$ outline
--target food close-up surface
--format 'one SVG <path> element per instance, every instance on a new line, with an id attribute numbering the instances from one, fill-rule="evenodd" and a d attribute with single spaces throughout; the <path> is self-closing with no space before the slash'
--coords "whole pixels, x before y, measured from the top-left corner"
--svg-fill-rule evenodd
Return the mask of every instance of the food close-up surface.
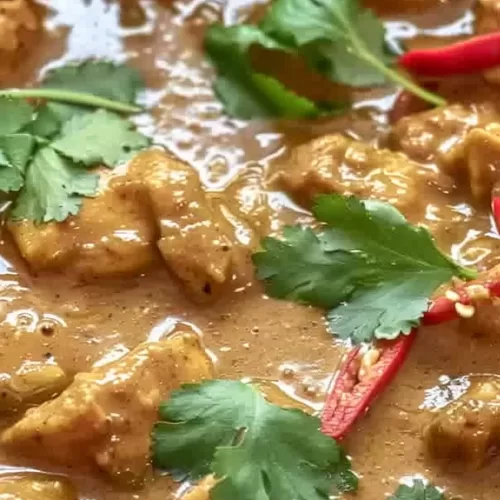
<path id="1" fill-rule="evenodd" d="M 500 0 L 0 0 L 0 500 L 500 500 L 500 255 Z"/>

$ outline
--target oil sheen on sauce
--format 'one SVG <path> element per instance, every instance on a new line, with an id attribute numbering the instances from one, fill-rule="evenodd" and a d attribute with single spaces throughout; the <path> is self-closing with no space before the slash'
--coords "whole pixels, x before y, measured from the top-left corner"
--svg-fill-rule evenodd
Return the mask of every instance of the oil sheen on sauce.
<path id="1" fill-rule="evenodd" d="M 250 263 L 243 263 L 246 270 L 235 282 L 233 291 L 217 302 L 206 307 L 193 306 L 160 264 L 155 271 L 135 278 L 82 286 L 68 278 L 45 274 L 37 276 L 30 274 L 7 237 L 2 243 L 0 307 L 5 316 L 0 335 L 0 371 L 7 373 L 24 358 L 52 357 L 72 374 L 89 368 L 95 363 L 115 358 L 147 339 L 156 340 L 181 327 L 203 333 L 204 342 L 216 358 L 219 375 L 228 378 L 256 377 L 265 391 L 280 391 L 314 411 L 319 410 L 332 375 L 344 348 L 336 344 L 326 330 L 320 311 L 266 298 L 260 285 L 253 280 Z M 143 71 L 149 88 L 140 99 L 152 111 L 137 118 L 137 124 L 163 146 L 198 170 L 207 189 L 216 193 L 227 186 L 244 187 L 238 191 L 252 216 L 259 217 L 271 233 L 276 233 L 286 222 L 307 221 L 309 216 L 281 193 L 260 192 L 261 181 L 272 169 L 273 162 L 293 146 L 323 134 L 341 131 L 355 138 L 377 142 L 387 129 L 386 109 L 393 103 L 393 94 L 362 94 L 356 110 L 348 117 L 314 123 L 246 123 L 226 117 L 211 91 L 212 70 L 201 54 L 202 35 L 206 25 L 222 17 L 227 22 L 238 22 L 258 8 L 258 3 L 230 0 L 223 7 L 218 1 L 142 2 L 147 19 L 139 26 L 120 26 L 120 4 L 101 0 L 85 1 L 45 0 L 52 12 L 46 22 L 47 30 L 33 57 L 12 78 L 11 85 L 24 85 L 48 69 L 67 62 L 90 57 L 125 60 Z M 493 499 L 500 495 L 500 472 L 491 467 L 466 477 L 430 470 L 422 455 L 421 429 L 429 416 L 419 409 L 428 388 L 434 386 L 443 374 L 474 372 L 479 359 L 482 371 L 496 371 L 496 360 L 490 349 L 494 338 L 473 345 L 469 336 L 441 329 L 424 331 L 400 376 L 345 443 L 362 478 L 358 500 L 384 499 L 402 476 L 421 473 L 471 500 Z M 490 265 L 499 259 L 494 252 L 497 237 L 492 233 L 488 214 L 476 211 L 459 199 L 429 188 L 427 218 L 416 222 L 426 223 L 435 233 L 441 247 L 466 264 Z M 175 497 L 176 488 L 167 478 L 154 478 L 142 491 L 118 492 L 106 483 L 67 471 L 85 500 L 163 500 Z M 458 22 L 456 9 L 442 7 L 436 15 L 422 20 L 426 33 L 442 24 L 460 32 L 468 28 L 462 17 Z M 409 29 L 422 34 L 416 25 L 395 21 L 393 30 Z M 266 208 L 252 215 L 252 201 L 258 195 Z M 239 234 L 241 245 L 249 244 L 250 237 L 243 226 Z M 24 463 L 7 463 L 0 454 L 5 471 Z M 49 322 L 53 328 L 51 335 L 43 335 L 43 325 Z"/>

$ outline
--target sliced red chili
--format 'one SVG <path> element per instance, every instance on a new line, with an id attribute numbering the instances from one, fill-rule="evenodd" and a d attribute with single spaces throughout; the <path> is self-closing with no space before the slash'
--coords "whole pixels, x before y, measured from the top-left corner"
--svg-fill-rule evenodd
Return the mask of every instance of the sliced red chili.
<path id="1" fill-rule="evenodd" d="M 464 41 L 438 48 L 408 51 L 399 58 L 399 65 L 415 75 L 430 77 L 441 77 L 455 75 L 477 73 L 500 65 L 500 31 L 488 34 L 476 36 Z"/>
<path id="2" fill-rule="evenodd" d="M 492 201 L 492 211 L 494 220 L 498 231 L 500 231 L 500 196 L 493 196 Z"/>
<path id="3" fill-rule="evenodd" d="M 367 372 L 364 376 L 360 376 L 360 372 L 362 353 L 359 346 L 352 349 L 342 362 L 333 383 L 322 414 L 322 432 L 336 439 L 343 438 L 358 418 L 364 414 L 372 402 L 385 388 L 392 380 L 400 369 L 410 350 L 416 335 L 416 328 L 408 335 L 400 335 L 395 341 L 378 341 L 375 347 L 380 353 L 379 358 Z M 457 308 L 457 303 L 464 305 L 472 304 L 467 288 L 475 283 L 470 283 L 466 287 L 452 291 L 459 300 L 446 296 L 440 297 L 431 303 L 429 309 L 424 315 L 422 323 L 428 325 L 437 324 L 460 318 Z M 498 282 L 484 282 L 479 284 L 485 289 L 485 294 L 492 296 L 500 296 L 500 281 Z"/>
<path id="4" fill-rule="evenodd" d="M 322 416 L 322 432 L 336 439 L 342 438 L 350 429 L 355 422 L 368 408 L 371 403 L 390 382 L 396 374 L 407 355 L 415 338 L 415 332 L 411 332 L 410 335 L 402 335 L 395 341 L 382 342 L 376 346 L 381 350 L 381 356 L 364 378 L 358 380 L 360 352 L 360 347 L 352 349 L 343 363 L 336 377 Z"/>

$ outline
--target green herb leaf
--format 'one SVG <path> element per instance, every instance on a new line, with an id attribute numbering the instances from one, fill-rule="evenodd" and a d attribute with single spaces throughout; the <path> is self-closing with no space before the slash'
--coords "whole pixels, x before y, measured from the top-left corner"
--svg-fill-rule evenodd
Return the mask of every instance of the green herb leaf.
<path id="1" fill-rule="evenodd" d="M 29 134 L 22 133 L 18 134 L 15 134 L 0 136 L 0 150 L 7 159 L 10 165 L 16 168 L 20 173 L 24 173 L 26 166 L 32 155 L 35 145 L 35 139 Z"/>
<path id="2" fill-rule="evenodd" d="M 92 196 L 96 193 L 99 177 L 80 168 L 61 156 L 50 147 L 44 147 L 37 152 L 27 169 L 24 181 L 24 188 L 20 193 L 10 214 L 14 220 L 27 219 L 38 222 L 63 221 L 70 215 L 78 214 L 84 196 Z"/>
<path id="3" fill-rule="evenodd" d="M 0 135 L 12 134 L 19 131 L 31 121 L 35 109 L 25 101 L 4 97 L 0 97 Z"/>
<path id="4" fill-rule="evenodd" d="M 48 139 L 52 137 L 58 133 L 65 119 L 65 117 L 61 115 L 60 109 L 64 110 L 71 109 L 71 117 L 75 114 L 75 109 L 80 109 L 79 107 L 64 105 L 65 104 L 47 103 L 38 108 L 35 119 L 26 127 L 26 131 L 35 136 Z"/>
<path id="5" fill-rule="evenodd" d="M 460 267 L 440 252 L 426 229 L 410 225 L 402 215 L 389 204 L 372 201 L 363 202 L 355 198 L 338 195 L 325 195 L 318 197 L 313 213 L 326 227 L 316 236 L 309 231 L 296 228 L 285 232 L 283 241 L 267 237 L 263 242 L 263 251 L 253 256 L 259 278 L 265 281 L 267 293 L 273 297 L 286 298 L 325 308 L 331 308 L 328 315 L 330 329 L 340 337 L 357 343 L 374 339 L 393 339 L 401 333 L 408 334 L 419 322 L 428 305 L 429 298 L 438 287 L 455 276 L 470 280 L 476 276 L 476 272 Z"/>
<path id="6" fill-rule="evenodd" d="M 99 110 L 92 113 L 74 117 L 63 126 L 62 137 L 52 144 L 52 148 L 71 159 L 86 166 L 90 166 L 102 163 L 107 166 L 114 166 L 133 152 L 140 150 L 149 145 L 149 139 L 134 130 L 132 123 L 104 110 Z"/>
<path id="7" fill-rule="evenodd" d="M 269 117 L 308 118 L 345 109 L 345 103 L 323 105 L 298 96 L 285 89 L 275 78 L 267 77 L 272 83 L 265 80 L 263 75 L 256 74 L 252 67 L 249 53 L 251 45 L 259 45 L 267 49 L 278 50 L 301 58 L 311 67 L 335 82 L 355 87 L 367 87 L 378 86 L 391 81 L 405 88 L 421 98 L 435 105 L 445 105 L 445 100 L 421 87 L 391 67 L 393 60 L 385 40 L 385 27 L 370 10 L 362 8 L 356 0 L 341 0 L 332 2 L 327 0 L 278 0 L 273 3 L 258 26 L 242 25 L 227 27 L 215 23 L 206 33 L 205 44 L 207 53 L 217 68 L 218 77 L 214 87 L 217 95 L 228 113 L 241 118 Z"/>
<path id="8" fill-rule="evenodd" d="M 426 484 L 420 479 L 416 479 L 411 486 L 403 485 L 403 484 L 399 486 L 394 495 L 390 496 L 389 500 L 444 500 L 444 494 L 434 486 L 431 484 Z"/>
<path id="9" fill-rule="evenodd" d="M 279 0 L 273 3 L 261 26 L 262 30 L 270 36 L 289 44 L 299 51 L 311 65 L 334 81 L 356 87 L 363 87 L 381 85 L 387 81 L 388 75 L 380 69 L 391 62 L 386 46 L 384 25 L 371 11 L 361 8 L 356 0 L 330 2 L 325 0 Z"/>
<path id="10" fill-rule="evenodd" d="M 219 24 L 210 26 L 205 39 L 205 46 L 207 53 L 216 67 L 218 74 L 214 87 L 214 91 L 225 107 L 226 113 L 243 119 L 270 117 L 297 118 L 309 118 L 324 114 L 330 114 L 338 109 L 326 104 L 316 103 L 306 98 L 299 96 L 290 90 L 285 88 L 279 81 L 267 75 L 254 71 L 250 59 L 249 50 L 252 45 L 259 45 L 268 49 L 287 50 L 285 46 L 275 41 L 266 35 L 255 26 L 239 26 L 225 27 Z"/>
<path id="11" fill-rule="evenodd" d="M 378 279 L 378 272 L 370 266 L 362 256 L 352 253 L 340 251 L 331 252 L 327 249 L 328 241 L 324 234 L 316 234 L 309 228 L 294 226 L 284 228 L 283 241 L 272 237 L 264 238 L 261 243 L 263 252 L 256 253 L 253 257 L 253 261 L 257 269 L 257 278 L 266 281 L 266 292 L 272 297 L 288 299 L 329 309 L 333 304 L 338 304 L 355 291 L 358 284 L 362 284 L 372 279 Z"/>
<path id="12" fill-rule="evenodd" d="M 138 91 L 144 87 L 144 83 L 140 74 L 134 69 L 128 66 L 109 62 L 90 60 L 79 64 L 69 65 L 50 71 L 43 80 L 41 84 L 42 88 L 64 89 L 73 91 L 89 93 L 104 98 L 130 104 L 136 101 Z"/>
<path id="13" fill-rule="evenodd" d="M 132 123 L 104 109 L 109 109 L 124 113 L 137 111 L 137 107 L 132 105 L 143 82 L 136 71 L 126 66 L 96 61 L 88 61 L 83 63 L 60 68 L 51 72 L 42 84 L 46 88 L 0 90 L 0 112 L 2 119 L 0 126 L 0 192 L 20 191 L 9 214 L 12 219 L 29 219 L 38 222 L 61 221 L 79 212 L 83 197 L 96 195 L 99 176 L 88 172 L 86 168 L 102 164 L 112 168 L 133 153 L 149 145 L 149 140 L 135 130 Z M 25 98 L 42 99 L 44 103 L 34 108 L 26 102 Z"/>
<path id="14" fill-rule="evenodd" d="M 284 409 L 269 403 L 251 386 L 235 381 L 212 380 L 198 385 L 189 385 L 176 392 L 160 408 L 161 421 L 156 425 L 153 435 L 154 464 L 158 467 L 188 472 L 194 479 L 212 471 L 220 480 L 211 492 L 211 500 L 282 500 L 289 497 L 298 500 L 324 500 L 329 494 L 356 490 L 357 478 L 350 468 L 350 463 L 341 447 L 333 440 L 320 432 L 318 419 L 299 410 Z"/>
<path id="15" fill-rule="evenodd" d="M 0 151 L 0 190 L 7 193 L 11 191 L 18 191 L 23 185 L 24 181 L 23 176 L 19 170 L 12 166 L 10 162 L 6 157 L 3 152 Z"/>

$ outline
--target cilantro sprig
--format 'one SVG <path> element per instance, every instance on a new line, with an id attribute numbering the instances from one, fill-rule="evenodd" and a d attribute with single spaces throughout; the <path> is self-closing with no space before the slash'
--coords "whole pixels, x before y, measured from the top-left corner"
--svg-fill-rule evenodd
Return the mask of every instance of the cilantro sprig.
<path id="1" fill-rule="evenodd" d="M 78 64 L 71 64 L 49 72 L 38 88 L 0 90 L 0 97 L 15 99 L 41 99 L 54 102 L 104 109 L 124 114 L 139 113 L 143 109 L 135 104 L 137 93 L 143 86 L 142 78 L 136 70 L 125 65 L 118 65 L 105 61 L 88 60 Z"/>
<path id="2" fill-rule="evenodd" d="M 282 500 L 286 498 L 301 500 L 323 500 L 331 494 L 356 490 L 358 481 L 342 448 L 332 439 L 322 434 L 319 429 L 320 424 L 317 418 L 295 409 L 285 409 L 267 402 L 257 390 L 249 385 L 237 381 L 214 380 L 194 385 L 187 385 L 174 393 L 170 399 L 161 405 L 160 414 L 161 422 L 157 423 L 153 432 L 153 458 L 156 467 L 187 473 L 193 481 L 213 472 L 218 482 L 211 492 L 211 500 Z"/>
<path id="3" fill-rule="evenodd" d="M 339 195 L 324 195 L 317 198 L 312 214 L 324 225 L 317 234 L 308 228 L 296 226 L 286 228 L 282 239 L 266 238 L 261 242 L 262 250 L 253 256 L 258 278 L 264 280 L 267 293 L 273 297 L 292 300 L 328 309 L 327 317 L 330 329 L 341 338 L 350 339 L 355 343 L 379 339 L 392 339 L 401 334 L 409 334 L 414 327 L 418 326 L 433 292 L 441 285 L 455 276 L 464 279 L 476 278 L 476 271 L 461 267 L 439 251 L 428 231 L 424 227 L 413 226 L 391 205 L 376 201 L 362 201 L 356 198 Z"/>
<path id="4" fill-rule="evenodd" d="M 411 485 L 401 484 L 393 495 L 388 500 L 444 500 L 444 494 L 435 486 L 420 479 L 414 479 Z"/>
<path id="5" fill-rule="evenodd" d="M 112 168 L 133 152 L 145 148 L 150 141 L 135 130 L 131 122 L 114 113 L 116 111 L 127 113 L 141 110 L 134 103 L 142 82 L 137 72 L 128 67 L 105 62 L 89 61 L 78 65 L 70 65 L 49 73 L 38 89 L 0 91 L 0 192 L 13 193 L 9 217 L 14 220 L 27 219 L 37 222 L 61 221 L 78 213 L 84 197 L 94 196 L 97 191 L 99 176 L 91 171 L 92 166 L 102 165 Z M 38 105 L 27 103 L 26 97 L 37 100 Z"/>
<path id="6" fill-rule="evenodd" d="M 257 72 L 253 66 L 250 51 L 251 47 L 257 45 L 268 50 L 279 51 L 302 59 L 307 65 L 333 82 L 361 88 L 377 86 L 392 82 L 403 87 L 433 105 L 445 105 L 444 99 L 418 85 L 392 67 L 394 58 L 387 48 L 384 25 L 370 10 L 360 6 L 357 0 L 328 1 L 324 0 L 278 0 L 272 4 L 264 17 L 258 25 L 223 26 L 219 23 L 212 25 L 207 32 L 205 40 L 206 53 L 217 69 L 217 78 L 214 85 L 215 91 L 228 113 L 239 118 L 278 117 L 293 118 L 307 118 L 336 112 L 346 108 L 346 103 L 328 103 L 316 102 L 293 93 L 273 77 Z"/>

